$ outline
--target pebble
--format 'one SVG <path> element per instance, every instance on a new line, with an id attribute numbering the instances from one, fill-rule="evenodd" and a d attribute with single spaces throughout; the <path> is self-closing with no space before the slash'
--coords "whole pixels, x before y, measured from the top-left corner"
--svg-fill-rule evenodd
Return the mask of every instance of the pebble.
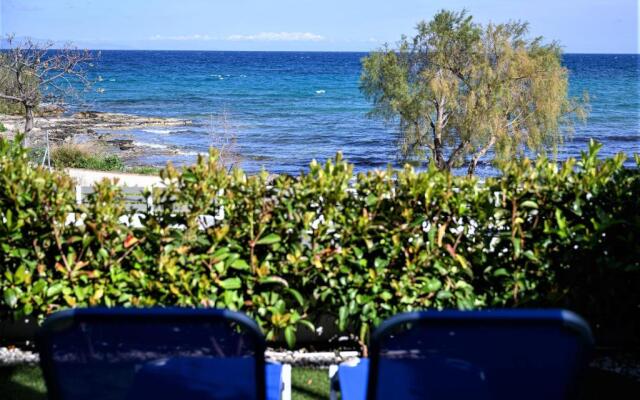
<path id="1" fill-rule="evenodd" d="M 360 354 L 355 351 L 327 352 L 284 351 L 279 351 L 267 350 L 265 357 L 267 361 L 290 364 L 296 366 L 303 366 L 326 367 L 357 358 Z M 37 353 L 28 350 L 24 350 L 14 347 L 0 347 L 0 366 L 8 366 L 28 364 L 36 364 L 40 361 Z"/>
<path id="2" fill-rule="evenodd" d="M 282 351 L 266 350 L 265 357 L 267 361 L 289 364 L 296 366 L 305 366 L 322 368 L 354 360 L 359 357 L 359 352 L 353 351 L 319 352 L 293 351 Z M 593 360 L 590 366 L 619 374 L 640 382 L 640 364 L 635 360 L 620 359 L 609 357 L 603 357 Z M 39 363 L 39 357 L 37 353 L 28 350 L 24 350 L 14 347 L 0 347 L 0 366 L 31 365 Z"/>
<path id="3" fill-rule="evenodd" d="M 12 348 L 4 347 L 0 347 L 0 366 L 9 366 L 29 364 L 36 364 L 39 362 L 39 358 L 38 354 L 34 352 L 13 347 Z"/>

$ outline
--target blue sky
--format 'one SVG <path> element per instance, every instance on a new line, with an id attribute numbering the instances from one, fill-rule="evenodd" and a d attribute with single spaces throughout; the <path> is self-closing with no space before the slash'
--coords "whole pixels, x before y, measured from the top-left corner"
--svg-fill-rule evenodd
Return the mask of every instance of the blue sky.
<path id="1" fill-rule="evenodd" d="M 78 46 L 91 48 L 146 49 L 255 50 L 312 50 L 367 51 L 378 47 L 385 42 L 395 43 L 402 34 L 411 34 L 416 23 L 422 19 L 429 19 L 441 8 L 459 10 L 466 7 L 478 22 L 502 22 L 513 19 L 530 21 L 532 34 L 560 41 L 567 52 L 620 53 L 638 53 L 638 0 L 331 0 L 49 0 L 0 0 L 0 30 L 2 34 L 13 33 L 19 36 L 75 42 Z"/>

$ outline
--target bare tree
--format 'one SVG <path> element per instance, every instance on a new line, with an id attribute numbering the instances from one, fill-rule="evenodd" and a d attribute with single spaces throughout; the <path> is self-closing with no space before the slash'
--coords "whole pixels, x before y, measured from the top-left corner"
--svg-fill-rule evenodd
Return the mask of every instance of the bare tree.
<path id="1" fill-rule="evenodd" d="M 12 34 L 6 37 L 7 49 L 0 52 L 0 99 L 21 104 L 24 108 L 25 124 L 25 134 L 33 129 L 35 109 L 42 103 L 55 104 L 61 104 L 74 95 L 90 87 L 91 83 L 88 77 L 88 68 L 92 65 L 91 61 L 95 58 L 93 54 L 87 50 L 80 50 L 69 45 L 56 49 L 53 42 L 40 43 L 30 39 L 16 40 Z"/>

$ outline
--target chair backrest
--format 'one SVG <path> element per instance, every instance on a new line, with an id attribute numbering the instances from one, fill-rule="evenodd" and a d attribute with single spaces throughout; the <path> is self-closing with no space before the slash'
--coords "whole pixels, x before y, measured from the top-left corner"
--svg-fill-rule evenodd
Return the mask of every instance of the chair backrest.
<path id="1" fill-rule="evenodd" d="M 371 357 L 367 393 L 367 399 L 516 399 L 566 399 L 578 396 L 580 379 L 586 368 L 593 341 L 589 326 L 576 314 L 561 310 L 487 310 L 483 311 L 435 311 L 415 312 L 398 315 L 384 322 L 372 335 L 370 350 Z"/>
<path id="2" fill-rule="evenodd" d="M 53 315 L 47 319 L 38 333 L 37 344 L 48 392 L 49 399 L 62 400 L 188 399 L 192 400 L 229 399 L 263 399 L 265 395 L 265 341 L 255 322 L 245 315 L 227 310 L 175 308 L 112 308 L 87 308 L 63 311 Z"/>

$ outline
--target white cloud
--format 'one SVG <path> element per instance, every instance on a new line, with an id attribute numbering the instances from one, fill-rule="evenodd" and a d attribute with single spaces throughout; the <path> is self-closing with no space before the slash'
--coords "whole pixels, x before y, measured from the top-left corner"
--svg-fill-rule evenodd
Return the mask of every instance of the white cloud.
<path id="1" fill-rule="evenodd" d="M 325 39 L 323 36 L 308 32 L 263 32 L 251 35 L 241 35 L 237 34 L 228 36 L 226 40 L 235 41 L 321 41 Z"/>
<path id="2" fill-rule="evenodd" d="M 195 34 L 193 35 L 171 36 L 156 35 L 149 37 L 149 40 L 159 40 L 180 41 L 205 41 L 214 40 L 215 38 L 208 35 Z"/>

